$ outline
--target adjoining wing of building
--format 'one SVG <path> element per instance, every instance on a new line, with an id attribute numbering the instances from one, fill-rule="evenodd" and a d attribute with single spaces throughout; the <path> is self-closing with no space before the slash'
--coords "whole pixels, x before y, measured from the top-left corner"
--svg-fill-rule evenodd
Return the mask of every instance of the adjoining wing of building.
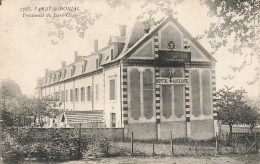
<path id="1" fill-rule="evenodd" d="M 59 107 L 63 112 L 59 121 L 59 126 L 68 127 L 74 127 L 80 125 L 87 127 L 93 126 L 110 128 L 124 127 L 125 135 L 130 136 L 133 131 L 136 139 L 168 139 L 171 131 L 174 138 L 187 137 L 194 139 L 209 139 L 215 136 L 217 129 L 217 112 L 215 106 L 216 87 L 215 76 L 215 65 L 216 61 L 173 17 L 170 16 L 156 26 L 147 31 L 142 22 L 136 22 L 130 35 L 126 35 L 126 26 L 120 26 L 121 36 L 111 36 L 108 45 L 102 49 L 98 49 L 98 42 L 95 40 L 95 52 L 87 56 L 80 56 L 75 52 L 75 62 L 69 65 L 62 63 L 62 68 L 56 71 L 46 71 L 45 77 L 39 79 L 37 89 L 40 97 L 50 96 L 55 97 L 60 100 Z"/>

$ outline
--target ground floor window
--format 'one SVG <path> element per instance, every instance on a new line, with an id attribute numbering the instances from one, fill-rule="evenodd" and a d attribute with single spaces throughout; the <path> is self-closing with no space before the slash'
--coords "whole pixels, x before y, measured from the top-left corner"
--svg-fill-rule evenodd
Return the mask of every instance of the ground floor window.
<path id="1" fill-rule="evenodd" d="M 138 120 L 141 116 L 142 110 L 143 112 L 143 116 L 147 119 L 151 119 L 154 115 L 155 98 L 154 92 L 155 88 L 154 83 L 154 73 L 152 69 L 148 68 L 141 70 L 134 68 L 129 73 L 129 82 L 130 80 L 129 87 L 129 108 L 131 113 L 131 117 L 136 120 Z"/>
<path id="2" fill-rule="evenodd" d="M 110 113 L 111 121 L 111 127 L 116 127 L 116 114 L 114 113 Z"/>

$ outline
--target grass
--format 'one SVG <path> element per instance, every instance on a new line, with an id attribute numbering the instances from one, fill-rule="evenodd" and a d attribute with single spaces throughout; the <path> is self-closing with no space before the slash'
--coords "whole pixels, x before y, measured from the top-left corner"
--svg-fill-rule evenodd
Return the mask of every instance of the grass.
<path id="1" fill-rule="evenodd" d="M 106 157 L 120 157 L 118 156 L 128 157 L 132 156 L 139 157 L 149 157 L 153 156 L 162 157 L 201 157 L 203 156 L 208 157 L 212 157 L 222 155 L 226 155 L 245 154 L 245 149 L 242 144 L 237 147 L 235 147 L 234 152 L 232 147 L 222 146 L 220 146 L 218 154 L 214 143 L 211 141 L 191 141 L 184 143 L 178 142 L 175 139 L 176 143 L 173 144 L 174 153 L 172 156 L 171 149 L 171 144 L 168 142 L 162 142 L 160 141 L 154 142 L 154 154 L 153 151 L 152 141 L 139 141 L 134 142 L 134 152 L 135 153 L 131 154 L 131 142 L 111 142 L 110 144 L 109 151 Z"/>

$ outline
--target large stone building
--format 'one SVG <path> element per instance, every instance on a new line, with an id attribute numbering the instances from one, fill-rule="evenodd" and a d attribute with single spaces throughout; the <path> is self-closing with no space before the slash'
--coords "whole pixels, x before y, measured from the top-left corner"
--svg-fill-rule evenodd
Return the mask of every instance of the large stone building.
<path id="1" fill-rule="evenodd" d="M 187 137 L 194 139 L 209 139 L 213 137 L 217 131 L 217 114 L 215 106 L 216 87 L 215 76 L 215 59 L 171 16 L 162 21 L 159 25 L 147 30 L 142 22 L 136 22 L 130 35 L 126 35 L 126 26 L 120 26 L 120 36 L 111 36 L 108 45 L 100 50 L 98 47 L 98 42 L 95 40 L 95 52 L 87 56 L 80 56 L 75 52 L 75 62 L 69 65 L 62 63 L 62 68 L 56 71 L 50 71 L 46 70 L 46 75 L 38 80 L 37 90 L 40 96 L 50 96 L 59 98 L 60 102 L 59 108 L 64 111 L 60 121 L 67 127 L 73 127 L 80 123 L 88 125 L 88 123 L 100 127 L 124 127 L 126 136 L 130 136 L 133 131 L 136 139 L 169 139 L 171 131 L 174 138 Z"/>

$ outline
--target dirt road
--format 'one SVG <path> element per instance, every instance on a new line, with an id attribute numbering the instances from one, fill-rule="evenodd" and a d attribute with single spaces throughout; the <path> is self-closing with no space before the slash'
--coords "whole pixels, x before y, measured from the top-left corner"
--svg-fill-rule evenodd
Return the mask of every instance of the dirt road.
<path id="1" fill-rule="evenodd" d="M 138 158 L 136 157 L 125 157 L 107 158 L 91 159 L 87 159 L 79 161 L 73 161 L 62 163 L 63 164 L 99 164 L 97 163 L 106 164 L 120 164 L 124 163 L 129 164 L 140 164 L 138 163 L 145 164 L 160 164 L 164 163 L 169 164 L 223 164 L 227 163 L 232 164 L 259 164 L 260 162 L 260 156 L 255 155 L 253 156 L 243 156 L 217 157 L 202 157 L 198 158 L 190 157 L 172 157 L 174 158 L 168 157 L 157 157 L 159 158 L 153 157 Z"/>

